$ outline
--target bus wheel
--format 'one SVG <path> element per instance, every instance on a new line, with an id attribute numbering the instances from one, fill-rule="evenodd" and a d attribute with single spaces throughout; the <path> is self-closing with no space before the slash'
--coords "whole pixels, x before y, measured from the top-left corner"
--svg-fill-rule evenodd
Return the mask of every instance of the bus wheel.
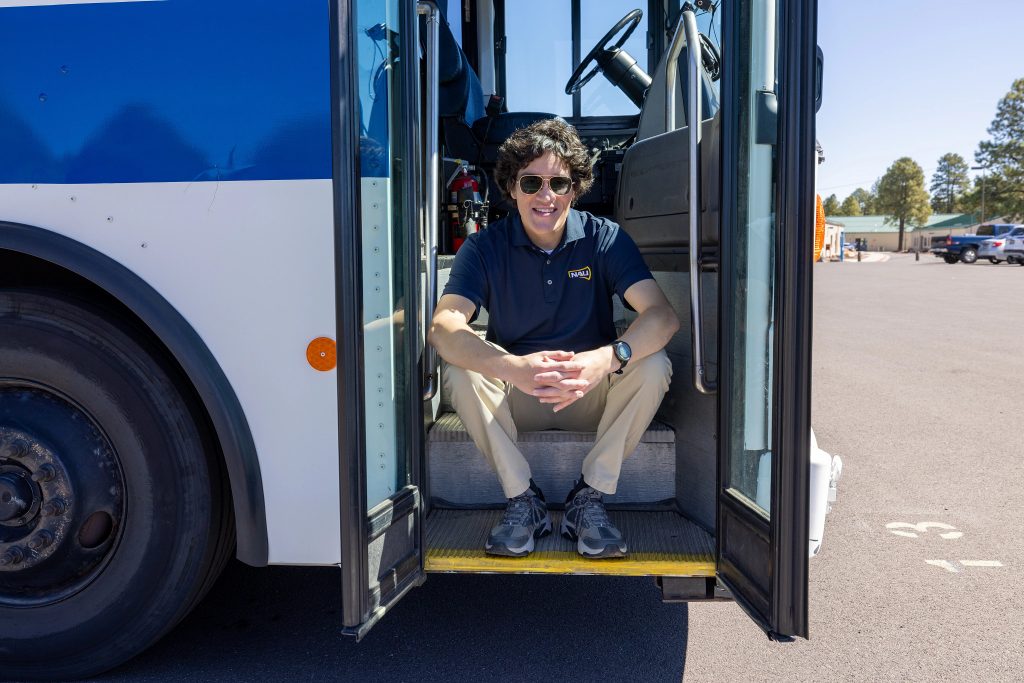
<path id="1" fill-rule="evenodd" d="M 0 648 L 4 678 L 76 678 L 93 675 L 123 662 L 151 644 L 188 613 L 223 568 L 233 537 L 230 503 L 218 461 L 210 459 L 209 435 L 171 365 L 161 353 L 127 332 L 130 326 L 84 302 L 42 291 L 0 290 Z"/>

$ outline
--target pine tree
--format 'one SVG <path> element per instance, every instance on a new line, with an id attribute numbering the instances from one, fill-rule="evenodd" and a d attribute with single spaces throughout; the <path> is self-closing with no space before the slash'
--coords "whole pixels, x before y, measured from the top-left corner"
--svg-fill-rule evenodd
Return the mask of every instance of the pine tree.
<path id="1" fill-rule="evenodd" d="M 948 153 L 939 158 L 937 168 L 932 177 L 930 188 L 932 195 L 931 205 L 936 212 L 945 213 L 954 213 L 963 210 L 961 205 L 964 194 L 969 190 L 968 166 L 963 157 L 955 153 Z"/>
<path id="2" fill-rule="evenodd" d="M 849 196 L 854 198 L 859 203 L 861 215 L 872 215 L 876 213 L 876 198 L 874 194 L 862 188 L 858 188 Z"/>
<path id="3" fill-rule="evenodd" d="M 986 216 L 1024 216 L 1024 77 L 1015 80 L 1009 92 L 998 104 L 995 118 L 988 130 L 990 140 L 981 142 L 975 156 L 977 163 L 986 168 L 985 181 Z"/>
<path id="4" fill-rule="evenodd" d="M 851 193 L 842 203 L 840 207 L 840 215 L 847 216 L 858 216 L 862 215 L 861 205 Z"/>
<path id="5" fill-rule="evenodd" d="M 908 222 L 914 225 L 924 225 L 932 213 L 929 201 L 929 196 L 924 186 L 924 173 L 922 168 L 914 161 L 908 157 L 902 157 L 893 163 L 876 185 L 877 202 L 879 210 L 886 215 L 886 223 L 899 223 L 898 251 L 903 251 L 905 227 Z"/>
<path id="6" fill-rule="evenodd" d="M 825 216 L 840 215 L 840 204 L 836 195 L 832 194 L 824 200 L 823 205 Z"/>

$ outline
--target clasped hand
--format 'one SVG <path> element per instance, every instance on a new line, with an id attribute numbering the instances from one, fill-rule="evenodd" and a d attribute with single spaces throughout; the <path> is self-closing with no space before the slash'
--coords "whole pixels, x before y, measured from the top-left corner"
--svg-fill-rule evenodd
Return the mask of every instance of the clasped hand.
<path id="1" fill-rule="evenodd" d="M 552 404 L 554 412 L 558 412 L 581 398 L 607 376 L 608 361 L 599 349 L 578 353 L 567 351 L 543 351 L 521 356 L 521 362 L 512 383 L 522 392 L 538 398 L 541 403 Z"/>

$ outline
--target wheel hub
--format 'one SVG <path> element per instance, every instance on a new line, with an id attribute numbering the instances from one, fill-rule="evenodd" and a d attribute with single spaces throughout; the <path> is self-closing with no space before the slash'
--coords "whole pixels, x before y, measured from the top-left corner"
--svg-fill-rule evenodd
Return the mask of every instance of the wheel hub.
<path id="1" fill-rule="evenodd" d="M 74 498 L 67 472 L 47 446 L 23 431 L 0 426 L 0 453 L 7 457 L 0 460 L 0 572 L 22 571 L 37 566 L 52 555 L 66 536 L 70 518 L 68 501 Z"/>
<path id="2" fill-rule="evenodd" d="M 41 388 L 0 383 L 0 604 L 36 604 L 61 598 L 85 585 L 102 567 L 124 519 L 124 481 L 116 455 L 107 440 L 84 411 L 62 397 Z"/>
<path id="3" fill-rule="evenodd" d="M 23 523 L 32 506 L 38 502 L 38 497 L 31 484 L 30 473 L 24 469 L 7 465 L 8 466 L 0 466 L 0 524 L 7 526 L 15 526 Z"/>

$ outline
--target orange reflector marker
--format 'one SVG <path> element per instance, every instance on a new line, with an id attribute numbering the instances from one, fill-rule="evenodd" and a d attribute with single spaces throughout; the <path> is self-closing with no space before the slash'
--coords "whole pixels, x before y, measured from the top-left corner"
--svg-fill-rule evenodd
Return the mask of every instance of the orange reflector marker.
<path id="1" fill-rule="evenodd" d="M 824 247 L 826 226 L 826 218 L 821 197 L 819 193 L 816 197 L 816 211 L 815 222 L 814 245 L 813 261 L 816 262 L 820 259 Z"/>
<path id="2" fill-rule="evenodd" d="M 309 364 L 316 370 L 325 372 L 332 370 L 336 367 L 337 358 L 336 345 L 335 341 L 326 337 L 318 337 L 309 343 L 306 353 Z"/>

